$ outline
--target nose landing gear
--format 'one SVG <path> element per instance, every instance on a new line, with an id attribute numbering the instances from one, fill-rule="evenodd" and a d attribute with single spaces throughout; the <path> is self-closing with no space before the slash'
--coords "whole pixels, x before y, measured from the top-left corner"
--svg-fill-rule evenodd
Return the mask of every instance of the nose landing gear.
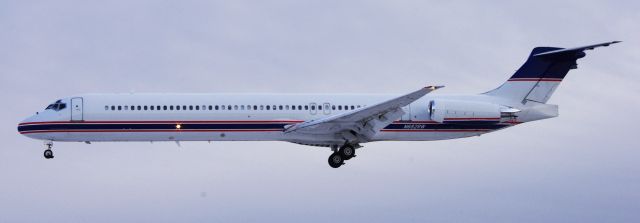
<path id="1" fill-rule="evenodd" d="M 52 150 L 51 151 L 53 144 L 53 142 L 49 141 L 44 143 L 46 144 L 45 145 L 47 149 L 44 152 L 44 157 L 47 159 L 52 159 L 54 158 Z"/>

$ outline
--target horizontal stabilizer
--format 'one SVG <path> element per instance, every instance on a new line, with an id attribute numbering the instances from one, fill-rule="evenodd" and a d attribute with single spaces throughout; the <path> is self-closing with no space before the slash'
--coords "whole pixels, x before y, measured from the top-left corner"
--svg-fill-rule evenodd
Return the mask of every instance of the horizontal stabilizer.
<path id="1" fill-rule="evenodd" d="M 539 53 L 532 56 L 536 57 L 552 57 L 566 55 L 575 55 L 575 53 L 581 52 L 585 50 L 592 50 L 598 47 L 604 47 L 621 42 L 622 41 L 611 41 L 613 42 L 609 42 L 603 43 L 590 45 L 586 46 L 571 48 L 554 50 L 541 53 Z"/>

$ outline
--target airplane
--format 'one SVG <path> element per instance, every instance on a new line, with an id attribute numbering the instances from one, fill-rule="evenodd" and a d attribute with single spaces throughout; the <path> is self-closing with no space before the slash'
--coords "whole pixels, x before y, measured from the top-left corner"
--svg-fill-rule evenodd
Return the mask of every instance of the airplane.
<path id="1" fill-rule="evenodd" d="M 376 94 L 173 94 L 169 93 L 89 94 L 83 94 L 62 98 L 47 106 L 44 111 L 38 112 L 18 124 L 18 133 L 45 142 L 44 158 L 53 159 L 52 142 L 90 142 L 167 141 L 215 141 L 284 141 L 303 145 L 330 148 L 332 152 L 328 159 L 330 167 L 337 168 L 356 156 L 356 150 L 366 143 L 380 141 L 419 141 L 442 140 L 478 136 L 527 122 L 558 117 L 558 106 L 547 102 L 569 70 L 578 68 L 576 61 L 586 55 L 584 51 L 621 42 L 614 41 L 573 48 L 537 47 L 532 50 L 527 60 L 507 81 L 497 88 L 484 93 L 472 95 L 438 95 L 428 94 L 444 86 L 427 86 L 404 95 Z"/>

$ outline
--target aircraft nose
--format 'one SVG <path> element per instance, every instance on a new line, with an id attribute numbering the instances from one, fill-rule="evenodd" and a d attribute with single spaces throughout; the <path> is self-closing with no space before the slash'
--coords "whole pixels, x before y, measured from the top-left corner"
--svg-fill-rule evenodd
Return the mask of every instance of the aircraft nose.
<path id="1" fill-rule="evenodd" d="M 37 118 L 37 115 L 33 115 L 23 120 L 18 124 L 17 129 L 19 133 L 21 133 L 25 131 L 25 124 L 30 122 L 34 122 Z"/>

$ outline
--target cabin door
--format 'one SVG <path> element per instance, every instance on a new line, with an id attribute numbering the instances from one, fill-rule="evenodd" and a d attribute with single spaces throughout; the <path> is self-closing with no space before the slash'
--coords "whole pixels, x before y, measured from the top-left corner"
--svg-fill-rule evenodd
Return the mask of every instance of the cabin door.
<path id="1" fill-rule="evenodd" d="M 71 99 L 71 121 L 83 121 L 83 98 L 79 97 L 76 97 Z"/>

